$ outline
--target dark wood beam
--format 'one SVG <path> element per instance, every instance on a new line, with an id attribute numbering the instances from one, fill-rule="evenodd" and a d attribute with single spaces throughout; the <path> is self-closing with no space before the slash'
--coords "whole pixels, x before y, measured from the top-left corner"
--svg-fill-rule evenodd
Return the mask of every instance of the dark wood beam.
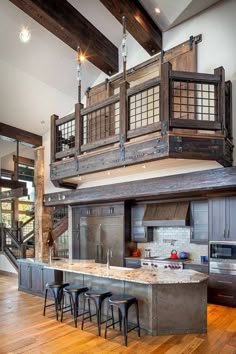
<path id="1" fill-rule="evenodd" d="M 85 53 L 87 59 L 97 67 L 108 75 L 112 75 L 118 72 L 118 48 L 112 43 L 99 31 L 66 0 L 49 0 L 45 1 L 39 0 L 9 0 L 52 33 L 73 49 L 77 51 L 77 47 L 80 46 L 82 53 Z"/>
<path id="2" fill-rule="evenodd" d="M 42 136 L 35 134 L 29 132 L 12 126 L 5 124 L 0 122 L 0 136 L 2 139 L 7 138 L 7 140 L 10 139 L 24 143 L 33 147 L 37 147 L 42 145 Z"/>
<path id="3" fill-rule="evenodd" d="M 9 188 L 13 189 L 20 188 L 26 188 L 26 184 L 25 182 L 21 182 L 14 180 L 9 180 L 1 178 L 0 179 L 0 187 L 5 188 Z"/>
<path id="4" fill-rule="evenodd" d="M 32 159 L 27 158 L 22 156 L 18 156 L 18 157 L 15 155 L 13 155 L 13 161 L 19 164 L 23 164 L 24 165 L 33 167 L 34 165 L 34 160 Z"/>
<path id="5" fill-rule="evenodd" d="M 25 188 L 19 187 L 21 188 L 16 188 L 11 190 L 11 191 L 0 192 L 0 201 L 6 200 L 10 200 L 15 199 L 26 196 L 28 195 L 28 191 L 27 188 Z"/>
<path id="6" fill-rule="evenodd" d="M 122 23 L 122 17 L 125 16 L 126 20 L 126 27 L 128 31 L 138 42 L 150 55 L 154 55 L 162 50 L 162 33 L 161 31 L 146 11 L 138 1 L 139 0 L 100 0 L 102 4 L 106 7 L 119 22 Z"/>
<path id="7" fill-rule="evenodd" d="M 176 175 L 150 179 L 134 181 L 81 189 L 56 193 L 45 195 L 45 206 L 51 206 L 65 204 L 81 204 L 94 202 L 124 200 L 132 199 L 133 200 L 144 200 L 149 199 L 156 200 L 177 198 L 191 196 L 205 196 L 205 198 L 212 195 L 216 196 L 220 194 L 236 194 L 236 167 L 229 167 L 197 172 Z"/>

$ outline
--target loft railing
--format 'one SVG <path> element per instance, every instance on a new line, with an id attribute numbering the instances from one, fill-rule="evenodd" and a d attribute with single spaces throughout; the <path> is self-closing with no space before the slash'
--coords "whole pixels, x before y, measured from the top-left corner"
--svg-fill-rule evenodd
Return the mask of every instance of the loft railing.
<path id="1" fill-rule="evenodd" d="M 156 132 L 163 134 L 176 129 L 186 130 L 186 134 L 191 130 L 199 134 L 204 131 L 210 134 L 221 134 L 227 138 L 231 139 L 232 121 L 230 103 L 230 92 L 231 86 L 224 80 L 224 69 L 221 67 L 214 70 L 214 74 L 205 74 L 201 73 L 173 71 L 170 63 L 163 63 L 161 67 L 160 76 L 130 88 L 128 83 L 124 81 L 120 85 L 120 93 L 112 96 L 94 105 L 85 108 L 77 103 L 75 113 L 60 119 L 54 115 L 51 121 L 51 163 L 67 157 L 77 156 L 85 152 L 93 151 L 94 149 L 120 142 L 124 142 L 136 137 Z"/>

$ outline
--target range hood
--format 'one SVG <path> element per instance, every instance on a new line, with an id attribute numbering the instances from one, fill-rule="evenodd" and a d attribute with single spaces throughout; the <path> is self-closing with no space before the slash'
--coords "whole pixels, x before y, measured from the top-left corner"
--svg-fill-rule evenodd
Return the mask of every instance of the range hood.
<path id="1" fill-rule="evenodd" d="M 142 222 L 143 226 L 162 226 L 160 227 L 167 226 L 185 226 L 189 225 L 189 202 L 177 202 L 175 203 L 151 204 L 147 204 Z"/>

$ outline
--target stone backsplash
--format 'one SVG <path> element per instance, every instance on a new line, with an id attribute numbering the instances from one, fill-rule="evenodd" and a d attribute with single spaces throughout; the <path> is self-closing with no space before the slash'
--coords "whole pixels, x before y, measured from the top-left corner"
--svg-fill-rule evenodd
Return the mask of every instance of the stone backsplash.
<path id="1" fill-rule="evenodd" d="M 153 242 L 143 243 L 138 243 L 138 247 L 141 251 L 143 258 L 145 254 L 145 248 L 149 248 L 151 251 L 151 256 L 158 256 L 169 257 L 172 250 L 175 249 L 178 253 L 182 251 L 190 252 L 190 257 L 193 261 L 200 262 L 200 256 L 208 256 L 208 245 L 201 245 L 190 243 L 190 227 L 154 227 L 154 233 Z"/>

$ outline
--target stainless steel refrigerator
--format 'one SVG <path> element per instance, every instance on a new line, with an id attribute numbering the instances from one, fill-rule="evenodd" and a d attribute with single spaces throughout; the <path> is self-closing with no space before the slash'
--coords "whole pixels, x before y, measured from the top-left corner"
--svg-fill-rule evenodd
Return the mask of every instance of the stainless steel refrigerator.
<path id="1" fill-rule="evenodd" d="M 79 245 L 79 259 L 95 259 L 96 262 L 101 263 L 106 263 L 107 259 L 106 257 L 108 248 L 112 248 L 112 257 L 110 260 L 110 264 L 116 266 L 123 266 L 124 250 L 124 243 L 123 216 L 96 217 L 91 216 L 87 217 L 81 217 L 80 220 Z"/>

